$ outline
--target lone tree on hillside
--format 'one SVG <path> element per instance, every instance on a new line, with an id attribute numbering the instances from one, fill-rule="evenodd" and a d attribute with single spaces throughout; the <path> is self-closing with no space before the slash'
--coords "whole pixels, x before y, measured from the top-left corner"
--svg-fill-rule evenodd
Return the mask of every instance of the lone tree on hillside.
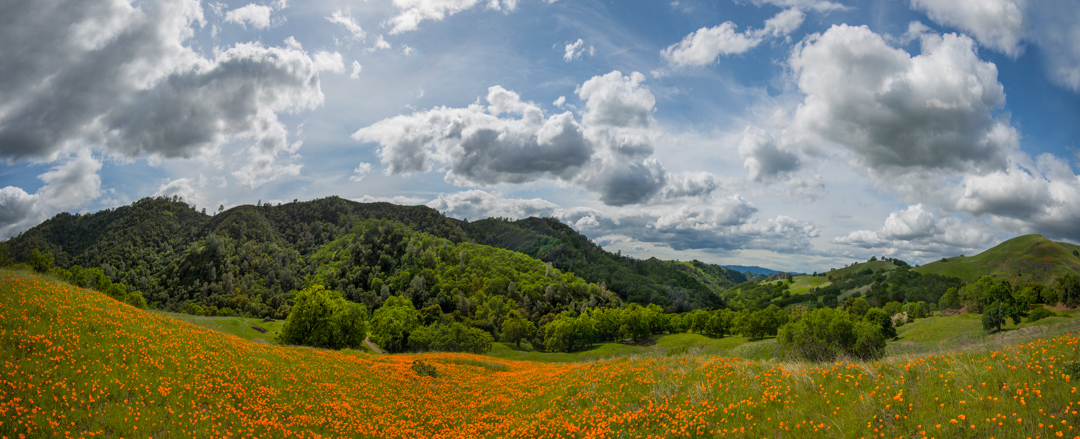
<path id="1" fill-rule="evenodd" d="M 1007 318 L 1011 318 L 1015 324 L 1019 324 L 1022 318 L 1026 316 L 1029 306 L 1027 300 L 1013 295 L 1009 283 L 1004 281 L 986 282 L 982 295 L 989 304 L 983 308 L 982 323 L 985 330 L 994 329 L 999 332 Z"/>
<path id="2" fill-rule="evenodd" d="M 296 293 L 295 303 L 283 327 L 279 337 L 282 342 L 334 349 L 350 347 L 355 348 L 362 345 L 367 333 L 367 308 L 362 304 L 346 301 L 339 293 L 326 289 L 321 285 L 314 285 Z"/>

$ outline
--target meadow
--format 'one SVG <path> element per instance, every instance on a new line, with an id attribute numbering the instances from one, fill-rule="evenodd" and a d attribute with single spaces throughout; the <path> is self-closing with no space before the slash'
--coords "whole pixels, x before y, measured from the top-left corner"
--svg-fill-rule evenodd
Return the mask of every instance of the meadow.
<path id="1" fill-rule="evenodd" d="M 157 313 L 139 310 L 96 292 L 46 280 L 27 272 L 2 270 L 0 280 L 0 438 L 67 437 L 440 437 L 679 437 L 1018 438 L 1075 437 L 1079 400 L 1073 380 L 1080 326 L 1070 317 L 1046 325 L 1022 326 L 993 337 L 965 336 L 972 342 L 961 345 L 939 328 L 955 321 L 928 319 L 901 327 L 901 342 L 953 349 L 893 355 L 879 362 L 792 363 L 716 355 L 707 349 L 723 350 L 689 334 L 657 342 L 644 353 L 627 352 L 592 361 L 538 362 L 465 354 L 375 355 L 357 351 L 331 351 L 254 342 Z M 754 344 L 731 339 L 730 353 Z"/>

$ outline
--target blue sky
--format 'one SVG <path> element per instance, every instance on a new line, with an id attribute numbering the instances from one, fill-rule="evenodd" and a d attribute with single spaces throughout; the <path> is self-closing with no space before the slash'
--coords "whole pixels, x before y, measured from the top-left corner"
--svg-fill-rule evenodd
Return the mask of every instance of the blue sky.
<path id="1" fill-rule="evenodd" d="M 690 259 L 811 272 L 883 255 L 921 263 L 956 254 L 973 254 L 1019 234 L 1040 233 L 1053 239 L 1080 242 L 1080 185 L 1077 173 L 1080 106 L 1080 1 L 968 0 L 854 1 L 780 0 L 625 2 L 502 0 L 234 1 L 17 0 L 0 8 L 0 128 L 0 238 L 11 237 L 62 211 L 92 212 L 156 195 L 178 195 L 211 213 L 223 206 L 340 196 L 351 199 L 428 205 L 457 218 L 556 216 L 610 250 L 643 258 Z"/>

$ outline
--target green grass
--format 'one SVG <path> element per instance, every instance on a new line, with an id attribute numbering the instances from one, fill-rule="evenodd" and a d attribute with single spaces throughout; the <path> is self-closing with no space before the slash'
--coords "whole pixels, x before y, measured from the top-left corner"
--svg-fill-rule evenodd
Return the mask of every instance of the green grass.
<path id="1" fill-rule="evenodd" d="M 792 294 L 804 294 L 809 292 L 811 288 L 819 288 L 827 286 L 831 284 L 827 277 L 821 276 L 812 276 L 804 275 L 794 277 L 793 282 L 789 289 Z"/>
<path id="2" fill-rule="evenodd" d="M 931 273 L 957 277 L 967 282 L 973 282 L 983 275 L 991 275 L 998 278 L 1006 279 L 1013 283 L 1039 282 L 1048 285 L 1058 276 L 1068 273 L 1080 273 L 1080 259 L 1072 255 L 1072 250 L 1080 248 L 1074 245 L 1054 242 L 1039 235 L 1025 235 L 1008 240 L 975 256 L 951 257 L 944 262 L 937 261 L 915 268 L 915 271 L 925 274 Z"/>
<path id="3" fill-rule="evenodd" d="M 246 340 L 263 343 L 275 343 L 275 336 L 280 330 L 284 324 L 284 320 L 276 320 L 272 322 L 263 322 L 262 319 L 238 317 L 198 316 L 189 314 L 160 311 L 152 311 L 162 315 L 228 334 L 234 335 Z M 267 333 L 261 333 L 252 327 L 257 326 L 267 329 Z"/>

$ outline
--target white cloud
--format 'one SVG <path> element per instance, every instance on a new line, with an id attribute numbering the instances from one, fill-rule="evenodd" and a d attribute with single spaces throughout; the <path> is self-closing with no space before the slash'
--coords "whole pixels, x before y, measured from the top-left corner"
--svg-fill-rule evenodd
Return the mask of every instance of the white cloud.
<path id="1" fill-rule="evenodd" d="M 337 52 L 318 51 L 312 57 L 314 67 L 316 71 L 328 71 L 340 74 L 344 73 L 345 69 L 341 54 Z"/>
<path id="2" fill-rule="evenodd" d="M 366 175 L 372 171 L 373 167 L 370 163 L 361 162 L 349 178 L 350 181 L 358 182 L 362 180 Z"/>
<path id="3" fill-rule="evenodd" d="M 783 10 L 775 16 L 767 20 L 763 29 L 746 31 L 741 33 L 737 32 L 737 25 L 730 21 L 711 28 L 702 28 L 688 35 L 681 41 L 664 49 L 661 54 L 669 63 L 678 66 L 700 66 L 714 63 L 719 56 L 741 54 L 759 45 L 767 38 L 777 38 L 787 36 L 801 25 L 805 18 L 805 14 L 797 8 Z"/>
<path id="4" fill-rule="evenodd" d="M 101 180 L 98 174 L 102 165 L 87 149 L 83 149 L 48 171 L 37 177 L 45 183 L 35 194 L 29 194 L 20 188 L 12 186 L 0 187 L 0 240 L 13 236 L 59 212 L 84 206 L 102 196 Z"/>
<path id="5" fill-rule="evenodd" d="M 935 22 L 955 27 L 969 33 L 982 44 L 1015 58 L 1023 52 L 1022 42 L 1027 32 L 1024 12 L 1026 0 L 912 0 L 913 8 L 923 11 Z"/>
<path id="6" fill-rule="evenodd" d="M 740 157 L 744 159 L 744 166 L 748 172 L 748 180 L 759 182 L 773 179 L 782 174 L 793 172 L 799 168 L 800 160 L 796 152 L 781 148 L 779 139 L 770 133 L 751 124 L 744 131 L 738 149 Z"/>
<path id="7" fill-rule="evenodd" d="M 750 0 L 756 5 L 760 6 L 766 4 L 786 8 L 812 9 L 818 12 L 828 12 L 838 10 L 847 10 L 849 8 L 840 3 L 820 0 Z"/>
<path id="8" fill-rule="evenodd" d="M 155 162 L 168 157 L 216 157 L 222 144 L 250 138 L 264 159 L 288 150 L 287 130 L 277 118 L 277 112 L 311 109 L 322 104 L 323 98 L 313 61 L 294 40 L 284 48 L 267 48 L 253 42 L 215 50 L 212 58 L 206 58 L 187 45 L 196 25 L 206 25 L 199 2 L 191 0 L 140 2 L 139 8 L 121 0 L 88 0 L 59 8 L 36 1 L 11 19 L 38 23 L 34 26 L 0 27 L 0 38 L 11 43 L 0 47 L 0 57 L 6 60 L 0 68 L 0 143 L 5 145 L 0 154 L 12 161 L 33 157 L 50 161 L 63 152 L 76 151 L 84 145 L 99 145 L 108 153 L 132 157 L 148 156 Z"/>
<path id="9" fill-rule="evenodd" d="M 441 21 L 446 17 L 472 8 L 480 4 L 482 0 L 394 0 L 393 4 L 401 11 L 395 16 L 386 21 L 383 25 L 391 28 L 390 34 L 396 34 L 416 30 L 421 22 L 426 20 Z M 509 12 L 516 9 L 517 0 L 490 0 L 485 3 L 489 9 Z"/>
<path id="10" fill-rule="evenodd" d="M 472 190 L 451 194 L 444 194 L 426 204 L 426 205 L 454 218 L 468 218 L 476 220 L 492 217 L 502 217 L 516 219 L 532 217 L 551 217 L 557 208 L 555 204 L 539 198 L 525 199 L 502 198 L 481 190 Z"/>
<path id="11" fill-rule="evenodd" d="M 833 243 L 842 245 L 876 250 L 883 254 L 893 256 L 912 256 L 920 260 L 934 259 L 938 257 L 962 254 L 970 254 L 984 250 L 997 241 L 996 233 L 985 223 L 977 219 L 963 221 L 954 216 L 940 217 L 925 205 L 915 203 L 904 210 L 893 212 L 889 215 L 881 229 L 874 231 L 862 230 L 851 232 L 846 236 L 834 238 Z"/>
<path id="12" fill-rule="evenodd" d="M 360 74 L 362 69 L 362 66 L 357 61 L 353 61 L 352 64 L 352 70 L 350 75 L 350 79 L 359 79 Z"/>
<path id="13" fill-rule="evenodd" d="M 377 50 L 381 50 L 390 49 L 392 46 L 384 39 L 383 35 L 380 34 L 377 39 L 376 43 L 373 47 L 365 48 L 364 51 L 369 53 Z"/>
<path id="14" fill-rule="evenodd" d="M 920 173 L 987 172 L 1005 167 L 1007 155 L 1019 147 L 1019 135 L 1006 119 L 996 117 L 993 112 L 1003 106 L 1005 97 L 995 66 L 978 58 L 971 39 L 953 34 L 924 36 L 922 54 L 913 57 L 902 50 L 889 47 L 882 38 L 865 27 L 834 26 L 823 34 L 811 36 L 794 51 L 790 62 L 800 89 L 806 96 L 796 111 L 793 126 L 798 135 L 840 145 L 852 154 L 852 164 L 868 170 L 880 182 Z"/>
<path id="15" fill-rule="evenodd" d="M 232 10 L 227 13 L 225 17 L 225 22 L 233 22 L 245 27 L 249 25 L 256 29 L 265 29 L 270 27 L 271 23 L 271 13 L 274 9 L 269 6 L 250 4 L 243 7 Z"/>
<path id="16" fill-rule="evenodd" d="M 384 197 L 376 197 L 374 196 L 366 195 L 362 197 L 352 199 L 352 201 L 367 203 L 386 202 L 401 205 L 419 205 L 423 204 L 427 201 L 422 198 L 404 196 Z"/>
<path id="17" fill-rule="evenodd" d="M 579 39 L 575 42 L 566 44 L 565 48 L 565 52 L 563 57 L 566 62 L 570 62 L 574 59 L 579 58 L 587 51 L 591 57 L 594 53 L 594 49 L 591 45 L 588 49 L 585 48 L 583 39 Z"/>
<path id="18" fill-rule="evenodd" d="M 570 112 L 546 116 L 537 104 L 522 101 L 519 95 L 498 86 L 491 87 L 486 98 L 488 105 L 477 103 L 464 108 L 437 107 L 427 111 L 389 118 L 357 131 L 352 137 L 359 141 L 380 144 L 377 152 L 389 175 L 431 171 L 435 163 L 445 163 L 446 181 L 459 186 L 489 186 L 501 183 L 522 183 L 543 179 L 551 179 L 577 185 L 600 195 L 601 202 L 612 205 L 642 203 L 661 193 L 669 181 L 666 170 L 655 160 L 650 158 L 653 138 L 657 136 L 651 114 L 655 99 L 643 84 L 644 76 L 636 72 L 626 77 L 617 71 L 585 81 L 576 91 L 586 102 L 587 110 L 580 124 Z"/>
<path id="19" fill-rule="evenodd" d="M 190 178 L 179 178 L 171 180 L 167 180 L 161 184 L 153 196 L 164 196 L 169 197 L 176 195 L 182 198 L 187 203 L 198 206 L 203 204 L 200 194 L 203 184 Z"/>
<path id="20" fill-rule="evenodd" d="M 328 17 L 325 18 L 332 23 L 339 24 L 345 27 L 350 33 L 354 39 L 362 41 L 366 38 L 366 33 L 356 21 L 352 17 L 349 10 L 336 10 Z"/>

